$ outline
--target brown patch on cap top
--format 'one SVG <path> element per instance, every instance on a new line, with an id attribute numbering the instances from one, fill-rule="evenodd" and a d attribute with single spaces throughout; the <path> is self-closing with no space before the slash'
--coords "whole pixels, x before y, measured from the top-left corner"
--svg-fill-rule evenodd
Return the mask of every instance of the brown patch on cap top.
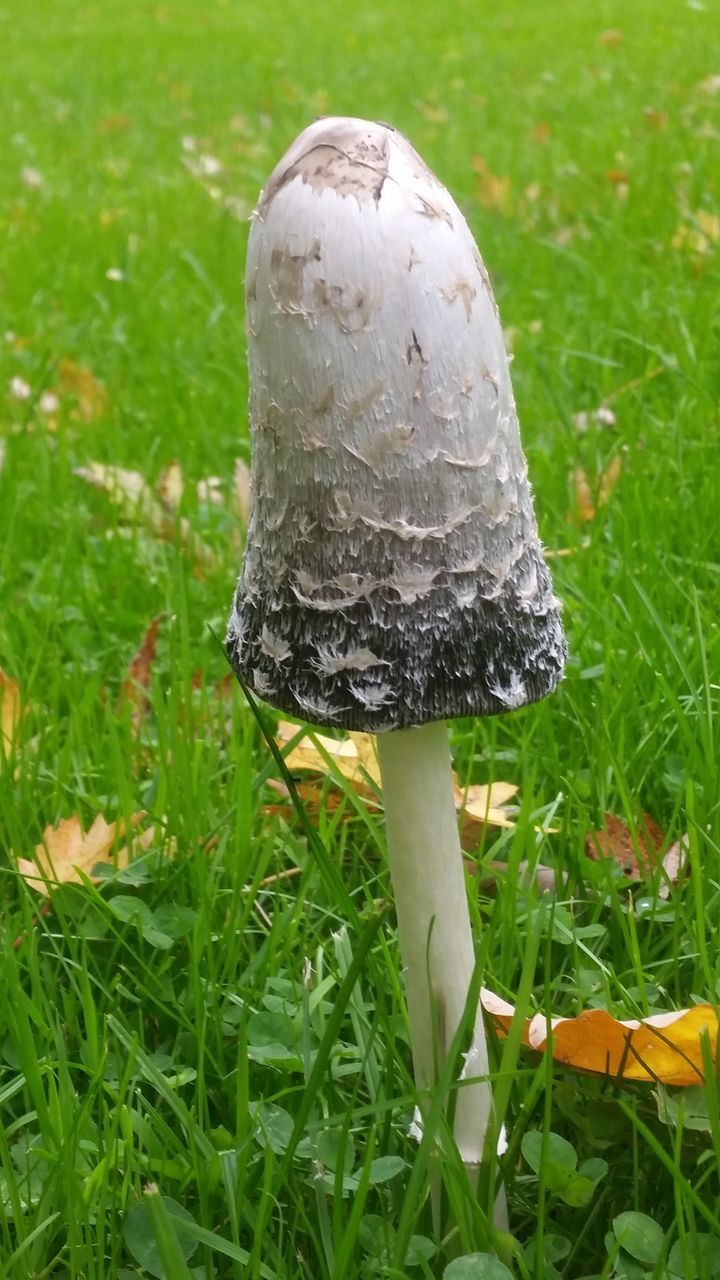
<path id="1" fill-rule="evenodd" d="M 368 122 L 366 127 L 359 128 L 356 120 L 340 118 L 317 123 L 304 133 L 282 159 L 263 190 L 257 212 L 261 218 L 278 192 L 298 176 L 318 193 L 330 188 L 343 197 L 354 196 L 360 203 L 371 200 L 378 204 L 388 174 L 389 158 L 388 128 Z M 316 139 L 306 136 L 317 131 Z M 317 124 L 326 126 L 318 131 Z"/>

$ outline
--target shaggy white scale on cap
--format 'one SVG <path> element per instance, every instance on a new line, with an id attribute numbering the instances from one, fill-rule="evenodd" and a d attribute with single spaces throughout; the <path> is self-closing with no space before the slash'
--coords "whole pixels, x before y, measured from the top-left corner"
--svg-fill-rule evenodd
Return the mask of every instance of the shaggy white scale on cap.
<path id="1" fill-rule="evenodd" d="M 558 608 L 539 541 L 499 319 L 489 281 L 474 239 L 454 200 L 405 139 L 387 125 L 346 118 L 319 119 L 302 133 L 277 166 L 262 193 L 250 234 L 246 274 L 253 496 L 246 558 L 229 626 L 228 649 L 234 665 L 261 696 L 279 709 L 321 724 L 378 732 L 450 717 L 504 712 L 547 695 L 562 677 L 565 649 Z"/>

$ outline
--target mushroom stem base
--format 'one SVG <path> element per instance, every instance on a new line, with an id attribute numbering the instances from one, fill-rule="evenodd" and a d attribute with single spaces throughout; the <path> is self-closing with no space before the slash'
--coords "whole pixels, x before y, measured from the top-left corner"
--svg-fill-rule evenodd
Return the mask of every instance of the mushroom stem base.
<path id="1" fill-rule="evenodd" d="M 393 731 L 377 737 L 386 823 L 389 862 L 395 897 L 401 956 L 404 971 L 415 1078 L 418 1089 L 423 1092 L 434 1085 L 463 1016 L 475 963 L 475 958 L 451 774 L 451 758 L 446 724 L 440 721 L 415 729 Z M 462 1076 L 475 1081 L 457 1089 L 453 1134 L 465 1166 L 473 1180 L 483 1159 L 491 1108 L 491 1094 L 482 1010 L 479 1004 Z"/>

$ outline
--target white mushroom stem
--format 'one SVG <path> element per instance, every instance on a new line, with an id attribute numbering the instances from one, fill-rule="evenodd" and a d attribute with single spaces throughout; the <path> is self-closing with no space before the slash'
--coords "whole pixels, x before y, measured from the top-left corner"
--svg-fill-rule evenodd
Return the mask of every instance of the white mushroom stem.
<path id="1" fill-rule="evenodd" d="M 420 1093 L 434 1086 L 462 1018 L 475 965 L 475 957 L 452 784 L 450 750 L 445 722 L 436 722 L 412 729 L 395 731 L 377 736 L 389 856 L 407 998 L 415 1080 Z M 474 1179 L 482 1162 L 491 1109 L 491 1093 L 482 1009 L 478 1001 L 471 1043 L 461 1076 L 473 1082 L 458 1086 L 455 1110 L 454 1138 L 469 1175 Z"/>

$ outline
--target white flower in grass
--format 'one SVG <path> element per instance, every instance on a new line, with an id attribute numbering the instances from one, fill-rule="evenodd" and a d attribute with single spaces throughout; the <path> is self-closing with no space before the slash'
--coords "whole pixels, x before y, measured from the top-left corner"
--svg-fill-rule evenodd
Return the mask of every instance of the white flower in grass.
<path id="1" fill-rule="evenodd" d="M 24 166 L 21 171 L 21 179 L 23 183 L 28 189 L 35 190 L 41 189 L 44 184 L 44 179 L 39 170 L 31 166 Z"/>
<path id="2" fill-rule="evenodd" d="M 123 271 L 116 267 L 110 267 L 105 274 L 107 279 L 113 282 L 122 282 L 125 278 Z"/>
<path id="3" fill-rule="evenodd" d="M 60 406 L 60 400 L 57 394 L 51 391 L 44 391 L 40 397 L 39 404 L 40 411 L 45 414 L 51 414 L 57 411 Z"/>
<path id="4" fill-rule="evenodd" d="M 16 376 L 11 379 L 10 386 L 10 394 L 13 399 L 24 401 L 30 398 L 31 394 L 31 387 L 21 376 Z"/>

